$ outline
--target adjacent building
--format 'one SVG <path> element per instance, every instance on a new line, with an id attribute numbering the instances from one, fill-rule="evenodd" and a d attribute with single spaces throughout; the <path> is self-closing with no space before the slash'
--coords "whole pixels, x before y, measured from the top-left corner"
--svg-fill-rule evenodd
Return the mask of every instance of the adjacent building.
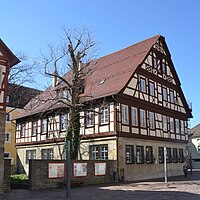
<path id="1" fill-rule="evenodd" d="M 117 160 L 117 163 L 113 170 L 115 171 L 119 180 L 124 181 L 138 180 L 163 177 L 164 171 L 164 146 L 167 150 L 168 172 L 169 176 L 173 176 L 182 174 L 182 167 L 187 155 L 188 129 L 188 120 L 192 115 L 183 93 L 178 75 L 173 64 L 169 50 L 163 36 L 158 35 L 111 54 L 92 61 L 88 67 L 88 74 L 82 81 L 82 103 L 88 106 L 88 109 L 80 113 L 81 135 L 81 140 L 79 154 L 79 159 L 106 160 Z M 69 89 L 67 85 L 62 82 L 58 82 L 39 95 L 27 104 L 17 120 L 16 143 L 17 152 L 22 170 L 28 173 L 28 165 L 29 159 L 62 159 L 62 148 L 67 127 L 68 115 L 68 107 L 60 99 L 70 101 Z M 71 72 L 67 72 L 65 78 L 70 80 Z"/>
<path id="2" fill-rule="evenodd" d="M 189 150 L 190 160 L 192 167 L 193 168 L 197 169 L 198 168 L 199 170 L 200 166 L 200 124 L 197 125 L 191 129 L 190 134 L 191 132 L 191 137 L 189 141 Z"/>
<path id="3" fill-rule="evenodd" d="M 20 62 L 19 61 L 17 58 L 3 42 L 0 38 L 0 193 L 4 192 L 3 191 L 3 187 L 4 171 L 4 146 L 5 134 L 5 130 L 6 106 L 6 101 L 8 85 L 8 76 L 10 68 Z"/>
<path id="4" fill-rule="evenodd" d="M 7 159 L 11 159 L 11 165 L 12 173 L 16 173 L 17 171 L 17 157 L 15 144 L 15 140 L 16 124 L 15 119 L 19 110 L 23 108 L 34 96 L 38 95 L 41 91 L 31 88 L 23 86 L 18 85 L 13 83 L 9 83 L 8 86 L 8 92 L 6 100 L 6 122 L 5 135 L 4 154 L 4 158 Z"/>

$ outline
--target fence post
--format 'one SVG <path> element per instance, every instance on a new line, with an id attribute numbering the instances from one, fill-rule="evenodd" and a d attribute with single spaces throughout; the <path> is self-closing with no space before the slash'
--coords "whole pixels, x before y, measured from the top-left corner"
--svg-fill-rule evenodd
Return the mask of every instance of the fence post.
<path id="1" fill-rule="evenodd" d="M 70 141 L 68 140 L 66 140 L 66 194 L 67 200 L 70 196 L 70 165 L 71 167 L 70 160 Z"/>

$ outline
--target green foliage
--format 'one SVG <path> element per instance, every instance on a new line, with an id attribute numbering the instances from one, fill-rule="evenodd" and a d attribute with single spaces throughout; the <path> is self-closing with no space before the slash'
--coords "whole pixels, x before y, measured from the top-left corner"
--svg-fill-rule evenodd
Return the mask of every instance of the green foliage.
<path id="1" fill-rule="evenodd" d="M 27 175 L 25 174 L 14 174 L 12 175 L 11 176 L 11 183 L 27 183 L 29 179 Z"/>

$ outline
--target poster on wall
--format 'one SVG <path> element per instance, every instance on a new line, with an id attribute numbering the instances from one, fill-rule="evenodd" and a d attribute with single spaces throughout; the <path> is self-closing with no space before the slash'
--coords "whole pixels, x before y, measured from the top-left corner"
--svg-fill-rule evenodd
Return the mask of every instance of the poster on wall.
<path id="1" fill-rule="evenodd" d="M 106 163 L 95 163 L 95 176 L 101 176 L 106 175 Z"/>
<path id="2" fill-rule="evenodd" d="M 87 163 L 73 163 L 73 169 L 74 177 L 87 176 Z"/>
<path id="3" fill-rule="evenodd" d="M 65 174 L 65 164 L 63 163 L 49 163 L 48 166 L 48 173 L 49 171 L 48 176 L 48 178 L 64 178 Z"/>

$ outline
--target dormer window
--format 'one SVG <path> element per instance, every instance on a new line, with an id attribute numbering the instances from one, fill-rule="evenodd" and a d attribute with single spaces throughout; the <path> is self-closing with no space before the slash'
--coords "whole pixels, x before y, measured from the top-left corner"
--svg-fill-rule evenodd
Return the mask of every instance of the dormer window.
<path id="1" fill-rule="evenodd" d="M 60 88 L 62 89 L 58 90 L 58 97 L 61 98 L 69 100 L 71 100 L 71 96 L 70 89 L 64 88 Z"/>

